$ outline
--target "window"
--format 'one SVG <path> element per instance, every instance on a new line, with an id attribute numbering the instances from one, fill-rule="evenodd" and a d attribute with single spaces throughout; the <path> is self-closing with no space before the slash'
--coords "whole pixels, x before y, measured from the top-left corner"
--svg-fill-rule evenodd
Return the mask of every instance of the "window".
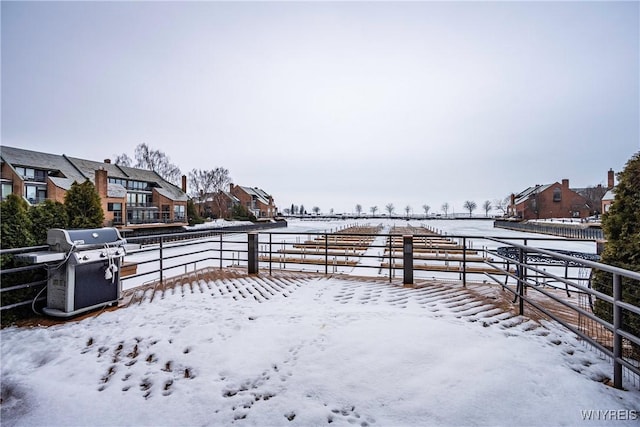
<path id="1" fill-rule="evenodd" d="M 46 199 L 47 194 L 46 187 L 28 184 L 24 186 L 24 190 L 25 198 L 32 204 L 36 204 L 42 202 Z"/>
<path id="2" fill-rule="evenodd" d="M 20 167 L 16 167 L 16 170 L 18 174 L 22 177 L 22 179 L 29 181 L 34 180 L 35 176 L 35 172 L 34 169 L 30 168 Z"/>
<path id="3" fill-rule="evenodd" d="M 1 196 L 3 201 L 7 196 L 13 192 L 12 189 L 13 189 L 12 184 L 13 183 L 2 183 Z"/>
<path id="4" fill-rule="evenodd" d="M 34 186 L 28 185 L 26 186 L 25 187 L 25 198 L 32 204 L 36 202 L 36 187 Z"/>
<path id="5" fill-rule="evenodd" d="M 556 202 L 560 202 L 562 199 L 562 192 L 560 188 L 555 188 L 553 191 L 553 201 Z"/>
<path id="6" fill-rule="evenodd" d="M 185 206 L 183 205 L 175 205 L 174 208 L 174 220 L 177 221 L 183 221 L 185 218 Z"/>
<path id="7" fill-rule="evenodd" d="M 113 223 L 116 224 L 122 224 L 123 222 L 122 207 L 122 203 L 108 203 L 107 205 L 108 211 L 113 212 Z"/>
<path id="8" fill-rule="evenodd" d="M 127 188 L 131 190 L 145 190 L 149 187 L 148 183 L 140 181 L 128 181 L 128 186 Z"/>
<path id="9" fill-rule="evenodd" d="M 169 205 L 162 205 L 161 209 L 162 211 L 162 221 L 165 222 L 165 223 L 170 221 L 170 209 Z"/>
<path id="10" fill-rule="evenodd" d="M 127 202 L 130 207 L 145 207 L 152 204 L 152 195 L 144 193 L 127 193 Z"/>
<path id="11" fill-rule="evenodd" d="M 40 170 L 31 168 L 21 167 L 16 167 L 16 172 L 21 176 L 23 180 L 28 181 L 42 182 L 46 182 L 47 174 L 45 170 Z"/>
<path id="12" fill-rule="evenodd" d="M 116 178 L 108 178 L 108 182 L 113 184 L 117 184 L 121 185 L 126 188 L 127 187 L 127 183 L 126 179 Z"/>

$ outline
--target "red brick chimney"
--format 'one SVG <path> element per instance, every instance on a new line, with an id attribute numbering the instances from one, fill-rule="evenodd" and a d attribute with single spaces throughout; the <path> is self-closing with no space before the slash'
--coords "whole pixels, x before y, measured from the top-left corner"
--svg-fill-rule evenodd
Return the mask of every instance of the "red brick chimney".
<path id="1" fill-rule="evenodd" d="M 615 181 L 614 177 L 615 177 L 613 169 L 610 169 L 608 172 L 608 181 L 607 188 L 612 189 L 615 185 Z"/>
<path id="2" fill-rule="evenodd" d="M 232 183 L 230 183 L 229 186 L 229 192 L 233 192 L 232 191 L 234 187 L 234 184 Z"/>
<path id="3" fill-rule="evenodd" d="M 104 163 L 109 164 L 111 164 L 111 159 L 104 159 Z"/>
<path id="4" fill-rule="evenodd" d="M 567 179 L 563 179 L 562 182 L 562 187 L 566 189 L 570 188 L 569 187 L 569 180 Z"/>
<path id="5" fill-rule="evenodd" d="M 98 193 L 101 199 L 106 199 L 107 195 L 107 189 L 108 183 L 107 170 L 101 167 L 101 168 L 95 171 L 95 186 Z"/>
<path id="6" fill-rule="evenodd" d="M 187 177 L 186 175 L 182 175 L 181 186 L 182 191 L 185 193 L 187 192 Z"/>

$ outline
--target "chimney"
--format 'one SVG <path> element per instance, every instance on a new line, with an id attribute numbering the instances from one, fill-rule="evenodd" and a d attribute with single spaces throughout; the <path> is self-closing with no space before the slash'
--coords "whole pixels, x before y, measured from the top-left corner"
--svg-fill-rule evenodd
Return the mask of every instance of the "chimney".
<path id="1" fill-rule="evenodd" d="M 608 172 L 608 181 L 607 188 L 612 189 L 615 185 L 614 177 L 614 173 L 613 169 L 610 169 Z"/>
<path id="2" fill-rule="evenodd" d="M 181 188 L 184 193 L 188 192 L 187 191 L 187 179 L 186 175 L 182 175 L 181 180 Z"/>
<path id="3" fill-rule="evenodd" d="M 111 164 L 111 159 L 104 159 L 104 163 L 107 164 Z"/>
<path id="4" fill-rule="evenodd" d="M 231 193 L 234 187 L 234 184 L 232 183 L 230 183 L 229 186 L 229 190 Z"/>
<path id="5" fill-rule="evenodd" d="M 562 182 L 562 187 L 566 189 L 570 188 L 569 187 L 569 180 L 567 179 L 563 179 Z"/>
<path id="6" fill-rule="evenodd" d="M 107 191 L 108 183 L 107 172 L 104 168 L 100 167 L 99 169 L 95 171 L 95 186 L 98 193 L 101 199 L 105 199 L 107 196 Z"/>

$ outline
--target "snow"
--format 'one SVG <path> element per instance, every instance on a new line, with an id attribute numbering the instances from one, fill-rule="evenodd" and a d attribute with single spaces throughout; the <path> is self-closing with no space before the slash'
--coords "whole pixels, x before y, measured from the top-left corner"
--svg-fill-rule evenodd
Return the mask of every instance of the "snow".
<path id="1" fill-rule="evenodd" d="M 235 226 L 251 225 L 254 224 L 250 221 L 243 221 L 220 219 L 214 219 L 212 220 L 208 220 L 203 223 L 199 224 L 195 224 L 191 226 L 185 226 L 184 229 L 191 231 L 200 231 L 205 230 L 211 228 L 219 228 Z"/>
<path id="2" fill-rule="evenodd" d="M 439 426 L 486 425 L 496 426 L 615 425 L 637 425 L 640 393 L 634 385 L 625 383 L 627 391 L 616 390 L 603 383 L 612 373 L 611 363 L 553 323 L 536 324 L 526 319 L 488 308 L 451 284 L 445 297 L 441 288 L 406 288 L 383 279 L 282 273 L 273 275 L 211 279 L 166 291 L 161 298 L 49 327 L 12 327 L 1 330 L 2 426 L 174 426 L 193 425 L 300 426 L 323 425 L 396 426 L 434 425 Z M 616 411 L 621 421 L 583 421 L 583 415 L 588 411 Z M 307 225 L 299 221 L 289 229 L 303 232 Z M 463 221 L 465 229 L 486 226 Z"/>

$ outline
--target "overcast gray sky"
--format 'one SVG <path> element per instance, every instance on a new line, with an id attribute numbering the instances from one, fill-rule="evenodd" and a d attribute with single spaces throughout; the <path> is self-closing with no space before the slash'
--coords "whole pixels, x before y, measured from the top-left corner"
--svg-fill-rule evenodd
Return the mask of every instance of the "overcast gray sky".
<path id="1" fill-rule="evenodd" d="M 131 157 L 140 142 L 164 152 L 186 174 L 193 169 L 228 168 L 235 184 L 260 187 L 273 195 L 280 209 L 302 203 L 309 212 L 316 205 L 323 211 L 352 212 L 358 203 L 366 210 L 392 202 L 400 213 L 408 205 L 418 214 L 425 203 L 438 212 L 445 201 L 460 213 L 465 199 L 481 204 L 534 185 L 569 179 L 572 187 L 605 184 L 608 169 L 619 171 L 640 146 L 639 2 L 16 2 L 2 1 L 2 144 L 100 161 L 126 152 Z"/>

